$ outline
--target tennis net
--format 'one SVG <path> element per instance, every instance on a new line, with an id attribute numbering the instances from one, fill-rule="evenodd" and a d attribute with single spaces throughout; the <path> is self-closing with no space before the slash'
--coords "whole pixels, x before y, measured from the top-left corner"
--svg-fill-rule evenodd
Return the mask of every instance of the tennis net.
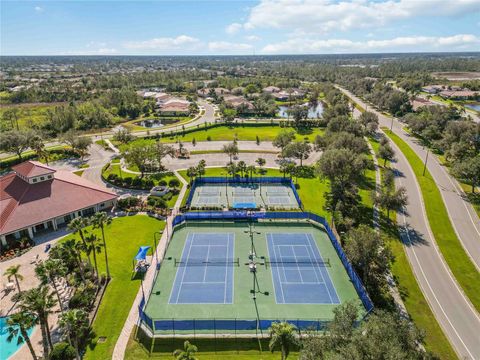
<path id="1" fill-rule="evenodd" d="M 269 265 L 272 266 L 290 266 L 294 265 L 303 266 L 316 266 L 331 267 L 330 259 L 328 258 L 324 260 L 316 259 L 308 259 L 288 258 L 284 258 L 271 260 L 266 257 L 263 262 L 266 267 Z"/>
<path id="2" fill-rule="evenodd" d="M 227 265 L 238 266 L 240 265 L 239 258 L 227 259 L 194 259 L 180 260 L 176 258 L 175 257 L 174 262 L 175 267 L 182 266 L 223 266 Z"/>

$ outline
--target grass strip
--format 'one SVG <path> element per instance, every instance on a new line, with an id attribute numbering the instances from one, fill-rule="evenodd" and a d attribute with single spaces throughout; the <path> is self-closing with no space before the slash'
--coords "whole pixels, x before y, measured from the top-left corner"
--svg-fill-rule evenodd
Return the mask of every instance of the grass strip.
<path id="1" fill-rule="evenodd" d="M 466 295 L 477 311 L 480 311 L 480 275 L 471 260 L 466 253 L 455 233 L 439 190 L 427 168 L 423 176 L 423 162 L 411 148 L 399 137 L 384 128 L 386 134 L 400 149 L 407 159 L 414 172 L 420 187 L 429 223 L 437 244 L 443 256 L 454 276 Z"/>
<path id="2" fill-rule="evenodd" d="M 396 221 L 396 213 L 391 211 L 389 221 L 385 221 L 387 216 L 386 211 L 382 211 L 383 221 L 380 221 L 380 228 L 382 236 L 386 241 L 395 258 L 395 260 L 391 267 L 391 271 L 394 277 L 401 297 L 409 315 L 417 327 L 425 332 L 425 348 L 438 356 L 440 353 L 442 359 L 457 359 L 456 354 L 435 317 L 419 286 L 411 267 L 399 234 Z M 368 139 L 378 157 L 379 142 L 373 139 Z M 384 178 L 386 169 L 385 167 L 379 166 L 381 178 Z"/>

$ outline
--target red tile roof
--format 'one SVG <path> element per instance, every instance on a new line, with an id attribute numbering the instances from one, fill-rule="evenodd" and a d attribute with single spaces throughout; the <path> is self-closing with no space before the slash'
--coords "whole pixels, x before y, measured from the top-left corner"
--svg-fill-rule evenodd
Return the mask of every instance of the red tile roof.
<path id="1" fill-rule="evenodd" d="M 29 184 L 18 177 L 14 172 L 0 178 L 0 234 L 6 234 L 76 211 L 93 206 L 99 203 L 115 199 L 117 195 L 105 188 L 92 183 L 67 171 L 57 171 L 53 179 L 33 184 Z"/>
<path id="2" fill-rule="evenodd" d="M 37 161 L 26 161 L 12 167 L 15 172 L 25 177 L 33 177 L 48 174 L 54 173 L 56 170 L 44 164 Z"/>

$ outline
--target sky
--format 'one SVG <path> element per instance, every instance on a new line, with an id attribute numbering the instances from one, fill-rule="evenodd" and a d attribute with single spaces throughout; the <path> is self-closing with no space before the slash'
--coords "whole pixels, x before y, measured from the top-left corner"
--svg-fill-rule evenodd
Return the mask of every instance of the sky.
<path id="1" fill-rule="evenodd" d="M 480 0 L 280 0 L 162 1 L 98 1 L 84 0 L 50 1 L 0 0 L 0 55 L 224 55 L 374 53 L 409 52 L 480 51 Z"/>

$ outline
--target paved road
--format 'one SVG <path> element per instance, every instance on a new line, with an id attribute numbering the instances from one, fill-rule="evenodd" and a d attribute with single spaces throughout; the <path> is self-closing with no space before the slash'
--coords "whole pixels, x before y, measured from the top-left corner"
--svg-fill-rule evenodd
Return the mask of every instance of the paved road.
<path id="1" fill-rule="evenodd" d="M 427 220 L 423 200 L 417 180 L 406 158 L 397 146 L 391 142 L 399 160 L 394 164 L 397 175 L 396 180 L 397 186 L 404 186 L 407 190 L 409 202 L 404 213 L 399 213 L 397 217 L 402 241 L 405 247 L 406 253 L 417 280 L 435 316 L 460 358 L 465 359 L 480 359 L 480 317 L 463 293 L 448 268 L 436 244 Z M 356 116 L 360 115 L 356 112 Z"/>
<path id="2" fill-rule="evenodd" d="M 440 191 L 451 221 L 458 238 L 466 251 L 480 272 L 480 220 L 472 205 L 465 198 L 465 196 L 457 181 L 448 173 L 446 168 L 441 165 L 437 157 L 430 153 L 428 158 L 427 167 Z M 392 131 L 396 134 L 412 148 L 421 159 L 425 159 L 428 151 L 421 145 L 417 139 L 403 130 L 403 124 L 394 118 Z M 392 123 L 392 119 L 385 116 L 370 107 L 369 111 L 375 112 L 379 118 L 380 125 L 390 127 Z M 360 99 L 344 89 L 340 89 L 355 101 L 365 108 L 366 104 Z"/>

